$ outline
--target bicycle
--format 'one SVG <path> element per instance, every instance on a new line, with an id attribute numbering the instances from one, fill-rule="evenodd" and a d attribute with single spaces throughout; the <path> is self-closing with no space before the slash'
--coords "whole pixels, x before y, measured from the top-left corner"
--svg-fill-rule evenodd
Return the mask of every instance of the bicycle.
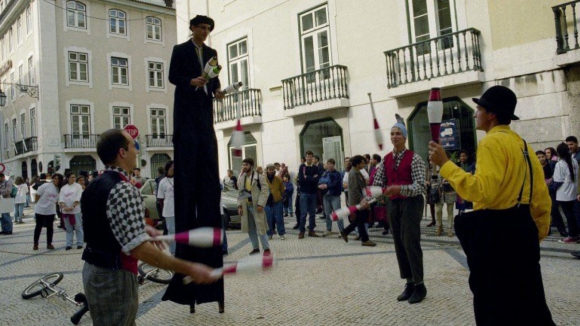
<path id="1" fill-rule="evenodd" d="M 73 324 L 77 325 L 85 313 L 89 311 L 88 305 L 86 297 L 83 293 L 78 293 L 72 298 L 68 296 L 66 291 L 62 288 L 56 285 L 63 279 L 63 274 L 58 272 L 46 275 L 31 284 L 23 291 L 21 295 L 23 299 L 30 299 L 39 295 L 40 295 L 44 298 L 55 296 L 59 297 L 66 301 L 73 303 L 77 306 L 81 307 L 70 319 Z"/>
<path id="2" fill-rule="evenodd" d="M 156 283 L 163 284 L 169 284 L 174 274 L 172 271 L 167 270 L 152 266 L 144 262 L 143 262 L 138 265 L 138 269 L 139 275 L 138 277 L 139 285 L 143 285 L 149 281 Z"/>

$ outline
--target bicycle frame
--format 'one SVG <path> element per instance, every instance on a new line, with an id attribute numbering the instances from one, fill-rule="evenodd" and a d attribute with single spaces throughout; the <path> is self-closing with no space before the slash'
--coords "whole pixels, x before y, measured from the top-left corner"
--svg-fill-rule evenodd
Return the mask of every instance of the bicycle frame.
<path id="1" fill-rule="evenodd" d="M 43 289 L 41 295 L 45 298 L 49 298 L 56 295 L 57 296 L 62 298 L 63 300 L 68 301 L 76 305 L 77 306 L 81 306 L 84 304 L 74 300 L 74 299 L 68 296 L 65 290 L 52 283 L 48 282 L 43 279 L 40 280 L 43 286 Z M 49 295 L 48 291 L 52 292 Z"/>

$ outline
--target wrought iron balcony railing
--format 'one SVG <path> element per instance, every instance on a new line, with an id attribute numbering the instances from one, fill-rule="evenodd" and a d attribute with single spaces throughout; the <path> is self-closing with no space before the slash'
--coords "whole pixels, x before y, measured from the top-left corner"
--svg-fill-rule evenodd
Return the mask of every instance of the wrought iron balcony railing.
<path id="1" fill-rule="evenodd" d="M 479 30 L 472 28 L 448 34 L 442 36 L 384 52 L 386 57 L 388 88 L 410 83 L 468 71 L 483 71 L 479 38 L 480 34 Z"/>
<path id="2" fill-rule="evenodd" d="M 578 22 L 576 13 L 577 13 L 576 5 L 580 0 L 576 0 L 558 5 L 553 7 L 552 8 L 554 14 L 556 34 L 557 50 L 557 54 L 562 54 L 572 50 L 579 49 L 580 45 L 578 39 Z"/>
<path id="3" fill-rule="evenodd" d="M 234 120 L 237 118 L 237 110 L 240 109 L 240 117 L 261 116 L 261 106 L 262 98 L 260 89 L 249 89 L 228 95 L 222 100 L 213 100 L 214 123 L 216 123 Z"/>
<path id="4" fill-rule="evenodd" d="M 89 148 L 95 148 L 100 136 L 99 134 L 64 134 L 65 145 L 65 149 Z"/>
<path id="5" fill-rule="evenodd" d="M 327 100 L 339 98 L 348 98 L 347 66 L 335 65 L 329 67 L 310 72 L 297 76 L 282 80 L 284 107 L 285 110 L 293 108 L 297 106 L 306 105 Z"/>
<path id="6" fill-rule="evenodd" d="M 35 151 L 37 150 L 37 137 L 36 136 L 32 137 L 26 138 L 23 140 L 15 142 L 15 155 L 20 155 L 24 153 Z"/>
<path id="7" fill-rule="evenodd" d="M 15 155 L 20 155 L 24 153 L 24 142 L 22 139 L 21 141 L 17 141 L 15 142 L 15 146 L 14 151 L 15 149 Z"/>
<path id="8" fill-rule="evenodd" d="M 164 134 L 149 134 L 151 135 L 146 135 L 146 145 L 148 148 L 151 147 L 173 147 L 172 135 Z"/>

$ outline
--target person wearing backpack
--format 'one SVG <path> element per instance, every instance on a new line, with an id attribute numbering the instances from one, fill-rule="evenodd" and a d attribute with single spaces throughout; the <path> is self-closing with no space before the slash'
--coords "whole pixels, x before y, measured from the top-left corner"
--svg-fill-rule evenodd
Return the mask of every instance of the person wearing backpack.
<path id="1" fill-rule="evenodd" d="M 13 223 L 10 216 L 10 212 L 14 209 L 14 200 L 11 196 L 13 186 L 12 181 L 8 180 L 3 173 L 0 173 L 0 193 L 2 197 L 0 200 L 0 207 L 1 219 L 0 217 L 1 225 L 1 230 L 0 234 L 5 235 L 11 235 L 13 230 Z"/>

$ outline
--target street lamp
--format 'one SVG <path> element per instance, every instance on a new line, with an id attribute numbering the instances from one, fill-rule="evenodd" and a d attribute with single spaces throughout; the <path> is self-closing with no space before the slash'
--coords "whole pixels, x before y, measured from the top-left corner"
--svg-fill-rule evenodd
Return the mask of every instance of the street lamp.
<path id="1" fill-rule="evenodd" d="M 13 83 L 0 83 L 0 85 L 9 85 L 15 87 L 21 92 L 25 92 L 30 96 L 33 98 L 39 98 L 38 91 L 38 86 L 34 86 L 21 84 Z M 0 107 L 6 106 L 5 105 L 6 101 L 6 96 L 4 92 L 0 89 Z"/>

